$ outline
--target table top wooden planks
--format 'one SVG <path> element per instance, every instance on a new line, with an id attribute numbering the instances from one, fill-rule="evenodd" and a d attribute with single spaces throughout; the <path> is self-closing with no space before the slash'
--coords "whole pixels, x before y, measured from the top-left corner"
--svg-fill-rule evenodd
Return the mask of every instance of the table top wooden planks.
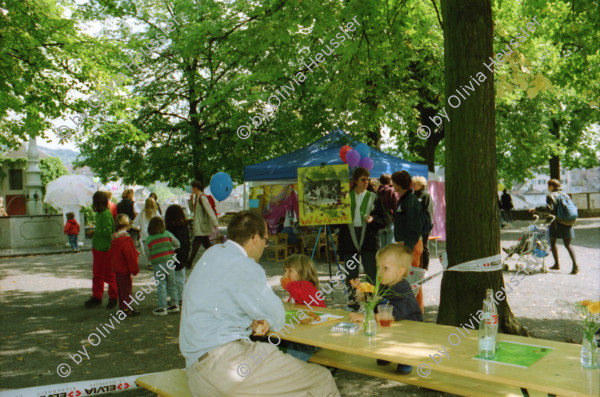
<path id="1" fill-rule="evenodd" d="M 497 363 L 472 359 L 478 353 L 478 327 L 473 323 L 475 329 L 468 332 L 460 328 L 465 337 L 454 327 L 410 321 L 398 321 L 390 327 L 378 327 L 376 337 L 366 337 L 360 331 L 354 334 L 348 333 L 334 333 L 330 331 L 333 323 L 318 325 L 303 325 L 294 323 L 294 329 L 290 326 L 276 333 L 283 339 L 370 358 L 377 358 L 399 363 L 413 365 L 416 372 L 420 364 L 427 364 L 431 370 L 464 377 L 485 380 L 563 396 L 600 396 L 600 369 L 591 370 L 582 368 L 580 362 L 580 345 L 502 334 L 498 334 L 498 341 L 506 341 L 553 348 L 554 350 L 526 369 Z M 348 311 L 320 308 L 314 310 L 345 316 L 341 321 L 349 321 Z M 305 306 L 284 303 L 286 310 L 297 309 L 309 309 Z M 429 357 L 436 355 L 437 364 Z M 271 337 L 271 341 L 277 343 L 277 337 Z"/>

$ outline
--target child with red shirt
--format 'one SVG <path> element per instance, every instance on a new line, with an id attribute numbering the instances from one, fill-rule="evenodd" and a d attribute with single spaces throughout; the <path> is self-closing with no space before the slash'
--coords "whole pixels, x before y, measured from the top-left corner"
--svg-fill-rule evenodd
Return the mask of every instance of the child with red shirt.
<path id="1" fill-rule="evenodd" d="M 284 262 L 285 273 L 281 280 L 281 286 L 291 295 L 287 302 L 310 306 L 326 307 L 326 304 L 316 296 L 318 291 L 319 283 L 317 273 L 315 268 L 308 256 L 301 254 L 293 254 L 286 258 Z M 281 350 L 299 359 L 307 362 L 314 353 L 320 349 L 312 346 L 291 342 L 284 341 L 280 346 Z"/>
<path id="2" fill-rule="evenodd" d="M 69 243 L 74 251 L 79 251 L 78 244 L 78 235 L 80 231 L 80 227 L 78 223 L 75 218 L 74 212 L 68 212 L 66 215 L 67 221 L 64 229 L 64 233 L 68 235 Z"/>
<path id="3" fill-rule="evenodd" d="M 117 231 L 113 236 L 110 251 L 111 264 L 116 276 L 119 305 L 120 309 L 129 316 L 135 316 L 139 314 L 139 311 L 133 310 L 127 305 L 132 293 L 132 282 L 131 275 L 136 275 L 139 273 L 138 256 L 139 254 L 134 245 L 134 243 L 128 232 L 131 224 L 129 217 L 125 214 L 118 214 L 115 220 L 115 227 Z"/>
<path id="4" fill-rule="evenodd" d="M 319 283 L 317 273 L 315 268 L 308 256 L 301 254 L 292 254 L 284 262 L 285 273 L 281 280 L 281 285 L 290 295 L 288 302 L 310 306 L 315 305 L 321 307 L 327 307 L 324 301 L 320 301 L 316 295 L 318 291 Z M 314 302 L 318 302 L 316 305 Z"/>

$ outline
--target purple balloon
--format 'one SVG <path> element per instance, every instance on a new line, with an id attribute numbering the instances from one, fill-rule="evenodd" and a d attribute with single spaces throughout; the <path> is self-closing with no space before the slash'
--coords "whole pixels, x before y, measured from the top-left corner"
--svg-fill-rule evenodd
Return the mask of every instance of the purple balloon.
<path id="1" fill-rule="evenodd" d="M 346 163 L 352 168 L 356 167 L 359 163 L 361 159 L 360 153 L 357 150 L 353 149 L 346 153 Z"/>
<path id="2" fill-rule="evenodd" d="M 368 157 L 365 157 L 360 160 L 359 166 L 366 169 L 370 171 L 373 167 L 374 166 L 374 162 L 372 158 Z"/>

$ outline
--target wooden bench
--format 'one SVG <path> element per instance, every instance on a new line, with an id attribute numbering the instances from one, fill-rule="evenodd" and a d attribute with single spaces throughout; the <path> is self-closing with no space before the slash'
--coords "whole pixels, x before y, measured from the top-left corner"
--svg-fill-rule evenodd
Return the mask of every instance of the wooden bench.
<path id="1" fill-rule="evenodd" d="M 429 377 L 421 377 L 416 373 L 417 368 L 413 366 L 413 371 L 408 376 L 396 373 L 396 364 L 384 366 L 377 365 L 376 360 L 331 350 L 323 349 L 312 355 L 309 362 L 390 380 L 434 390 L 466 396 L 489 397 L 487 396 L 518 397 L 528 396 L 535 397 L 548 395 L 544 393 L 528 391 L 523 392 L 518 387 L 466 378 L 436 371 L 433 367 Z"/>
<path id="2" fill-rule="evenodd" d="M 174 369 L 167 371 L 148 375 L 137 378 L 135 382 L 137 385 L 154 393 L 158 396 L 165 397 L 192 397 L 188 387 L 186 373 L 184 369 Z"/>
<path id="3" fill-rule="evenodd" d="M 423 378 L 416 373 L 416 367 L 410 375 L 402 375 L 395 372 L 395 365 L 379 366 L 374 359 L 323 349 L 316 353 L 310 358 L 309 362 L 325 366 L 337 368 L 370 376 L 396 381 L 402 383 L 459 395 L 478 397 L 498 396 L 507 397 L 516 397 L 529 396 L 533 397 L 546 396 L 546 393 L 528 391 L 523 392 L 517 387 L 479 380 L 470 379 L 437 372 L 433 369 L 429 377 Z M 168 371 L 144 376 L 137 379 L 136 384 L 162 397 L 191 397 L 187 384 L 186 373 L 181 369 L 174 369 Z"/>

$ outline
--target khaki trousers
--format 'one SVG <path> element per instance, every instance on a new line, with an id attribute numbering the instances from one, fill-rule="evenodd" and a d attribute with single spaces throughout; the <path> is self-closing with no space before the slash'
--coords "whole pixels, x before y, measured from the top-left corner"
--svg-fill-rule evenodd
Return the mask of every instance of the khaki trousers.
<path id="1" fill-rule="evenodd" d="M 207 357 L 200 361 L 196 361 L 187 371 L 188 386 L 193 397 L 210 396 L 253 396 L 325 397 L 337 397 L 341 395 L 329 370 L 318 365 L 306 363 L 280 351 L 275 345 L 268 343 L 239 340 L 227 344 L 211 351 Z M 275 343 L 278 339 L 271 338 Z"/>

